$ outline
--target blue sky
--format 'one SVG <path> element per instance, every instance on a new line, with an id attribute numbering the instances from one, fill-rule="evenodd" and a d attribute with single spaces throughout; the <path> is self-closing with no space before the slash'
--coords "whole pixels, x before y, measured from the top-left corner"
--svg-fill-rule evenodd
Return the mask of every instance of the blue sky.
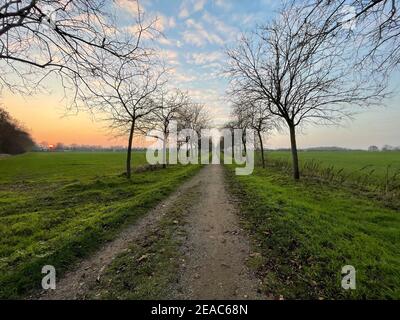
<path id="1" fill-rule="evenodd" d="M 275 0 L 254 0 L 250 1 L 238 0 L 142 0 L 141 5 L 146 14 L 147 18 L 158 17 L 157 27 L 165 34 L 156 41 L 162 52 L 163 56 L 172 70 L 170 78 L 172 86 L 187 90 L 196 101 L 204 103 L 216 126 L 224 123 L 229 117 L 230 109 L 225 97 L 227 82 L 220 72 L 221 68 L 226 60 L 223 49 L 227 46 L 234 45 L 237 38 L 241 33 L 252 30 L 256 24 L 265 22 L 275 15 L 276 6 L 279 2 Z M 385 107 L 366 110 L 360 110 L 360 114 L 352 121 L 345 123 L 340 127 L 305 127 L 298 138 L 300 147 L 322 146 L 339 146 L 355 148 L 366 148 L 373 143 L 379 146 L 386 144 L 400 145 L 400 119 L 399 96 L 395 95 L 392 99 L 387 101 Z M 119 0 L 120 5 L 123 9 L 121 24 L 129 25 L 133 19 L 129 9 L 133 5 L 133 0 Z M 268 141 L 268 147 L 285 147 L 289 146 L 287 133 L 273 135 Z M 398 76 L 393 78 L 392 84 L 398 88 Z"/>
<path id="2" fill-rule="evenodd" d="M 159 49 L 171 69 L 170 85 L 188 91 L 193 100 L 205 104 L 214 125 L 218 126 L 229 120 L 230 107 L 226 100 L 227 80 L 222 76 L 220 71 L 226 60 L 223 48 L 233 45 L 242 32 L 251 31 L 257 23 L 262 23 L 272 18 L 279 0 L 141 0 L 141 5 L 148 19 L 158 17 L 157 26 L 164 35 L 153 42 Z M 5 92 L 4 102 L 14 116 L 28 126 L 37 141 L 75 143 L 112 145 L 125 143 L 124 139 L 115 140 L 104 127 L 104 123 L 93 122 L 91 117 L 83 112 L 76 116 L 65 117 L 65 101 L 61 84 L 53 79 L 49 79 L 45 84 L 52 94 L 44 93 L 27 98 Z M 360 112 L 353 121 L 348 121 L 340 127 L 305 127 L 298 136 L 299 147 L 326 146 L 339 146 L 353 148 L 367 148 L 371 145 L 382 146 L 386 144 L 400 146 L 400 96 L 396 93 L 383 107 L 364 110 L 353 109 Z M 134 0 L 117 0 L 119 5 L 118 14 L 118 22 L 121 28 L 133 27 L 135 20 L 136 5 Z M 266 143 L 268 148 L 290 147 L 289 138 L 287 132 L 273 134 Z M 397 72 L 391 82 L 395 92 L 399 92 L 400 76 Z M 81 134 L 76 138 L 77 129 Z"/>
<path id="3" fill-rule="evenodd" d="M 154 43 L 159 49 L 171 69 L 170 85 L 188 91 L 193 100 L 205 104 L 208 112 L 215 125 L 218 126 L 229 120 L 230 108 L 225 95 L 228 81 L 219 73 L 225 61 L 224 48 L 234 44 L 241 32 L 252 30 L 257 23 L 263 23 L 274 16 L 274 5 L 280 4 L 277 0 L 142 0 L 141 5 L 148 19 L 158 17 L 157 27 L 163 32 L 164 37 L 159 37 Z M 60 141 L 67 143 L 104 144 L 125 144 L 124 140 L 113 141 L 102 123 L 92 122 L 90 116 L 80 112 L 78 117 L 62 117 L 65 113 L 61 84 L 59 89 L 55 88 L 51 95 L 41 95 L 29 98 L 29 103 L 21 97 L 13 96 L 9 93 L 5 100 L 13 115 L 28 125 L 37 141 L 47 140 L 53 143 Z M 385 107 L 365 110 L 355 109 L 360 112 L 353 121 L 349 121 L 340 127 L 304 127 L 298 138 L 299 147 L 326 146 L 339 146 L 353 148 L 366 148 L 370 145 L 382 146 L 386 144 L 400 146 L 400 96 L 396 93 L 392 99 L 388 100 Z M 128 28 L 134 26 L 136 5 L 134 0 L 119 0 L 118 21 L 121 28 Z M 273 134 L 267 141 L 267 148 L 289 147 L 290 143 L 287 132 Z M 397 73 L 392 80 L 392 87 L 399 91 L 400 77 Z M 77 127 L 85 129 L 86 134 L 81 134 L 77 141 L 75 132 Z M 55 82 L 49 81 L 49 87 L 57 86 Z"/>
<path id="4" fill-rule="evenodd" d="M 189 91 L 189 93 L 196 101 L 205 103 L 216 125 L 224 123 L 229 115 L 229 107 L 224 99 L 227 82 L 221 74 L 221 68 L 225 60 L 224 48 L 233 44 L 242 31 L 252 29 L 259 22 L 264 21 L 273 15 L 273 7 L 270 0 L 256 0 L 250 1 L 234 0 L 143 0 L 140 2 L 147 19 L 158 17 L 157 26 L 164 36 L 157 39 L 157 45 L 162 49 L 162 55 L 172 70 L 171 79 L 171 85 Z M 129 26 L 132 21 L 131 8 L 134 12 L 133 1 L 129 0 L 119 0 L 120 7 L 126 9 L 121 20 L 121 25 Z"/>

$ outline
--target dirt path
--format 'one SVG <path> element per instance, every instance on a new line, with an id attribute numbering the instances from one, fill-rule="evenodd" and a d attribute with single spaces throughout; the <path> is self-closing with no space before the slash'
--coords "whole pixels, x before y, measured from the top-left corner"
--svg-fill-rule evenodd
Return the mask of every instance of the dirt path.
<path id="1" fill-rule="evenodd" d="M 236 209 L 225 189 L 223 165 L 209 165 L 204 168 L 194 177 L 180 187 L 177 191 L 133 225 L 124 230 L 117 239 L 107 244 L 95 254 L 81 262 L 74 270 L 64 275 L 62 279 L 57 281 L 57 290 L 49 292 L 43 292 L 38 296 L 31 298 L 46 299 L 83 299 L 88 291 L 91 285 L 102 276 L 103 271 L 107 268 L 118 254 L 125 251 L 133 241 L 144 238 L 151 228 L 156 228 L 160 220 L 177 201 L 182 194 L 197 185 L 200 189 L 199 201 L 193 204 L 187 219 L 187 238 L 183 247 L 183 262 L 180 281 L 172 289 L 170 298 L 175 299 L 257 299 L 261 298 L 257 291 L 257 281 L 244 264 L 250 253 L 249 243 L 240 227 Z"/>
<path id="2" fill-rule="evenodd" d="M 222 165 L 209 165 L 197 177 L 201 179 L 200 190 L 201 188 L 200 203 L 194 204 L 187 227 L 188 235 L 188 240 L 185 247 L 185 258 L 186 262 L 181 280 L 176 289 L 177 291 L 175 298 L 182 299 L 259 299 L 263 298 L 257 292 L 257 281 L 244 264 L 250 253 L 250 247 L 248 241 L 239 225 L 237 210 L 231 200 L 225 188 L 224 174 Z"/>
<path id="3" fill-rule="evenodd" d="M 32 296 L 33 299 L 53 300 L 62 300 L 83 299 L 93 283 L 100 278 L 103 272 L 111 263 L 118 254 L 128 249 L 130 243 L 145 236 L 150 228 L 155 228 L 158 222 L 162 217 L 176 202 L 180 195 L 199 183 L 198 175 L 183 184 L 171 195 L 138 221 L 121 232 L 119 236 L 114 240 L 106 244 L 93 255 L 79 263 L 74 270 L 65 274 L 61 279 L 57 280 L 57 287 L 55 291 L 42 292 L 37 296 Z"/>

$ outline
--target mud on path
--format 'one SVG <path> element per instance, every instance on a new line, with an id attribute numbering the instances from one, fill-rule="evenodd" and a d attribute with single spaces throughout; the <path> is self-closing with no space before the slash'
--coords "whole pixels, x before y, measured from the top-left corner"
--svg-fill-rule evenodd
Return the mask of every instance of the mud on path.
<path id="1" fill-rule="evenodd" d="M 258 284 L 257 280 L 248 269 L 245 263 L 250 254 L 250 247 L 247 238 L 239 225 L 238 212 L 226 189 L 224 175 L 224 169 L 222 165 L 209 165 L 197 176 L 201 179 L 199 203 L 194 204 L 188 220 L 187 229 L 188 238 L 184 247 L 185 261 L 181 279 L 175 289 L 176 293 L 173 299 L 262 299 L 257 290 Z"/>
<path id="2" fill-rule="evenodd" d="M 247 268 L 246 261 L 250 254 L 250 245 L 239 223 L 238 213 L 226 189 L 224 177 L 224 169 L 222 165 L 209 165 L 201 169 L 197 175 L 182 185 L 178 190 L 130 227 L 126 229 L 113 241 L 106 244 L 96 253 L 78 264 L 74 270 L 65 274 L 57 283 L 57 290 L 49 292 L 43 292 L 31 298 L 42 299 L 84 299 L 91 286 L 98 281 L 117 255 L 127 250 L 130 244 L 140 239 L 144 239 L 150 230 L 158 227 L 161 219 L 167 214 L 182 195 L 188 193 L 195 185 L 199 192 L 198 201 L 190 205 L 187 214 L 185 229 L 187 235 L 182 248 L 180 278 L 177 284 L 171 284 L 170 295 L 165 299 L 262 299 L 257 290 L 258 281 Z"/>

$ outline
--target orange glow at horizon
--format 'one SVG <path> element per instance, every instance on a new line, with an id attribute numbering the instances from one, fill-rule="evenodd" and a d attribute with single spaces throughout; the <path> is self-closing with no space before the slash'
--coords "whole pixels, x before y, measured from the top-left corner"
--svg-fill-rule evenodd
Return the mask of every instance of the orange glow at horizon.
<path id="1" fill-rule="evenodd" d="M 94 122 L 87 113 L 82 112 L 77 115 L 65 116 L 65 102 L 52 95 L 40 95 L 23 97 L 6 93 L 0 101 L 8 112 L 28 129 L 36 143 L 40 143 L 45 142 L 49 145 L 55 145 L 61 143 L 68 145 L 74 144 L 83 145 L 118 146 L 125 146 L 128 138 L 122 137 L 115 138 L 113 134 L 107 131 L 105 122 Z M 134 147 L 142 147 L 146 145 L 145 138 L 139 137 L 134 140 Z"/>

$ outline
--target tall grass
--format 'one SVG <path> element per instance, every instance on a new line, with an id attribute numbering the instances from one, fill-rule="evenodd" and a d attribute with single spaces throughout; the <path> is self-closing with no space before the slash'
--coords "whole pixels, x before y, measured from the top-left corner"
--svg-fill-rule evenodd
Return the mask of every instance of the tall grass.
<path id="1" fill-rule="evenodd" d="M 357 189 L 368 193 L 392 205 L 397 206 L 400 198 L 400 169 L 397 168 L 390 164 L 386 165 L 384 176 L 376 175 L 379 166 L 370 165 L 362 166 L 358 170 L 350 171 L 346 168 L 333 165 L 327 165 L 322 161 L 313 159 L 309 160 L 304 160 L 300 163 L 301 173 L 303 177 L 344 186 Z M 289 174 L 292 170 L 292 165 L 289 160 L 281 158 L 269 159 L 267 165 L 285 172 Z"/>

